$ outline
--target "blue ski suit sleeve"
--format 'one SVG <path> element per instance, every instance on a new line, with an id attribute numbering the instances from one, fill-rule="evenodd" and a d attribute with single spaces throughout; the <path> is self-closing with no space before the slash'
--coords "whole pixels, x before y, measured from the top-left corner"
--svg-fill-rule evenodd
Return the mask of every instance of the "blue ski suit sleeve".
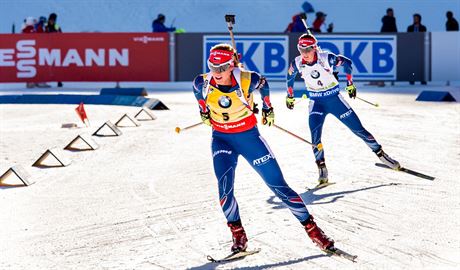
<path id="1" fill-rule="evenodd" d="M 200 108 L 200 112 L 204 112 L 203 113 L 208 111 L 204 97 L 202 92 L 203 88 L 204 81 L 202 75 L 198 75 L 194 80 L 193 83 L 193 92 L 198 102 Z"/>
<path id="2" fill-rule="evenodd" d="M 350 81 L 351 81 L 352 75 L 352 61 L 348 58 L 342 55 L 336 55 L 332 53 L 329 53 L 328 58 L 330 66 L 335 67 L 343 66 L 344 68 L 344 70 L 347 76 L 347 80 Z"/>
<path id="3" fill-rule="evenodd" d="M 287 86 L 287 96 L 292 97 L 293 97 L 294 93 L 293 92 L 294 83 L 297 75 L 299 73 L 299 69 L 298 71 L 294 58 L 294 60 L 292 60 L 290 65 L 288 69 L 287 78 L 286 76 Z"/>
<path id="4" fill-rule="evenodd" d="M 249 92 L 251 93 L 255 90 L 259 90 L 263 104 L 263 108 L 267 109 L 271 108 L 271 104 L 269 96 L 269 86 L 268 81 L 265 79 L 266 78 L 255 72 L 251 72 L 251 80 Z"/>

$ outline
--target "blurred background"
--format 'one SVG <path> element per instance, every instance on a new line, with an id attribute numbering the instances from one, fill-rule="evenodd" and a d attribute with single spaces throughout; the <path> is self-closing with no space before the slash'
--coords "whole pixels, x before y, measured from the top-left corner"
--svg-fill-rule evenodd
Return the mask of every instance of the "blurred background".
<path id="1" fill-rule="evenodd" d="M 0 17 L 0 33 L 11 33 L 12 23 L 19 27 L 25 18 L 31 16 L 37 17 L 44 16 L 54 12 L 59 14 L 59 21 L 65 28 L 66 32 L 143 32 L 151 30 L 151 23 L 159 13 L 166 15 L 166 26 L 172 25 L 183 28 L 188 32 L 227 32 L 221 21 L 224 14 L 230 13 L 238 14 L 238 32 L 283 32 L 286 28 L 294 14 L 305 11 L 303 7 L 306 1 L 298 0 L 254 0 L 250 1 L 240 0 L 225 1 L 219 0 L 112 0 L 108 1 L 100 0 L 0 0 L 2 13 Z M 398 30 L 405 32 L 408 25 L 412 24 L 412 14 L 417 13 L 422 14 L 423 20 L 429 31 L 445 31 L 446 11 L 451 10 L 455 16 L 460 16 L 460 1 L 456 0 L 350 0 L 344 1 L 322 0 L 311 0 L 307 2 L 314 8 L 315 12 L 321 11 L 327 14 L 327 22 L 334 22 L 334 32 L 380 32 L 381 24 L 381 18 L 385 15 L 387 8 L 393 8 Z M 315 13 L 310 13 L 307 21 L 312 24 L 315 17 Z"/>

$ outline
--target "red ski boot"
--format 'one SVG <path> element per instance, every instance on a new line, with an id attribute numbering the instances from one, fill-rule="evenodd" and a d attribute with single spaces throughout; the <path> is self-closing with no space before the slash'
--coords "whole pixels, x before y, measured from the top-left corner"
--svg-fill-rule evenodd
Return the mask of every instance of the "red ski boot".
<path id="1" fill-rule="evenodd" d="M 317 225 L 314 221 L 313 216 L 309 215 L 311 216 L 305 221 L 305 225 L 304 226 L 306 231 L 308 235 L 315 244 L 322 250 L 326 250 L 334 247 L 334 241 L 328 238 L 324 233 Z"/>
<path id="2" fill-rule="evenodd" d="M 229 222 L 228 225 L 232 233 L 233 239 L 233 244 L 230 251 L 234 252 L 245 251 L 247 247 L 247 242 L 248 240 L 244 229 L 240 220 L 235 222 Z"/>

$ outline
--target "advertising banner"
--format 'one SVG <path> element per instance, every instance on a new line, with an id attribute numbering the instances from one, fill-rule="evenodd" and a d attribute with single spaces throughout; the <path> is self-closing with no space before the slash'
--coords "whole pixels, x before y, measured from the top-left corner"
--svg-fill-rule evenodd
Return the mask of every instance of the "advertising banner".
<path id="1" fill-rule="evenodd" d="M 397 63 L 397 39 L 396 35 L 321 35 L 317 37 L 319 46 L 324 50 L 337 54 L 341 54 L 351 59 L 353 63 L 353 77 L 357 80 L 396 80 Z M 289 64 L 293 59 L 289 59 L 289 40 L 287 35 L 244 35 L 234 37 L 238 53 L 242 55 L 241 61 L 247 69 L 258 72 L 271 80 L 285 80 L 287 71 Z M 203 72 L 208 72 L 207 63 L 210 48 L 219 43 L 226 43 L 231 44 L 230 36 L 226 35 L 219 36 L 213 35 L 203 35 Z M 346 75 L 340 72 L 341 79 Z"/>
<path id="2" fill-rule="evenodd" d="M 43 34 L 0 34 L 0 82 L 36 82 L 59 81 L 169 81 L 169 37 L 167 33 L 64 33 Z"/>
<path id="3" fill-rule="evenodd" d="M 397 56 L 397 39 L 396 35 L 329 35 L 318 37 L 318 42 L 321 49 L 329 51 L 335 54 L 341 54 L 351 59 L 353 63 L 353 77 L 357 80 L 396 80 L 397 68 L 396 64 Z M 338 76 L 344 78 L 345 74 L 341 72 Z"/>

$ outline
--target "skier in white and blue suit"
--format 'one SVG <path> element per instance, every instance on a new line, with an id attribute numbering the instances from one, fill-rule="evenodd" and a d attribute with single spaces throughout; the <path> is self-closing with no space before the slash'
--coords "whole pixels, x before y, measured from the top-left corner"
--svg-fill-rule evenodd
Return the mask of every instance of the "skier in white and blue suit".
<path id="1" fill-rule="evenodd" d="M 347 85 L 346 89 L 350 98 L 356 98 L 356 88 L 352 80 L 352 64 L 351 60 L 341 55 L 336 55 L 326 51 L 321 51 L 317 46 L 317 40 L 313 35 L 307 34 L 303 34 L 298 41 L 297 47 L 300 54 L 292 61 L 288 70 L 287 79 L 287 90 L 286 105 L 289 109 L 293 109 L 295 102 L 293 89 L 295 78 L 299 73 L 304 80 L 307 90 L 307 95 L 310 99 L 309 110 L 309 124 L 312 142 L 314 145 L 313 150 L 319 171 L 319 184 L 323 184 L 328 182 L 328 173 L 325 161 L 323 146 L 321 141 L 322 129 L 326 116 L 330 113 L 336 117 L 367 144 L 383 163 L 391 168 L 396 170 L 400 168 L 399 162 L 388 156 L 383 150 L 381 145 L 375 140 L 374 136 L 365 129 L 354 111 L 339 92 L 340 88 L 338 80 L 334 73 L 334 69 L 343 65 L 347 78 Z"/>

